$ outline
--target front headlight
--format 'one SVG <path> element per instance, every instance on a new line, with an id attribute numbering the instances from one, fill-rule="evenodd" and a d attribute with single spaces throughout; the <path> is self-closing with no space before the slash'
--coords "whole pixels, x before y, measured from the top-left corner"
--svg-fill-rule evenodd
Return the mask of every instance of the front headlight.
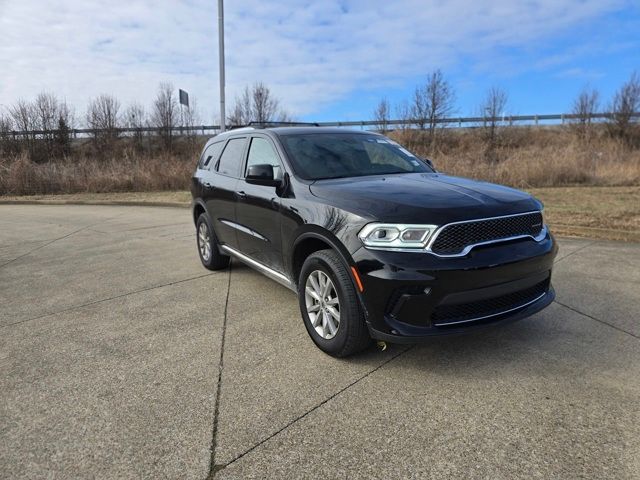
<path id="1" fill-rule="evenodd" d="M 362 228 L 358 236 L 365 246 L 376 248 L 387 248 L 391 249 L 402 248 L 425 248 L 431 236 L 437 228 L 437 225 L 371 223 Z"/>

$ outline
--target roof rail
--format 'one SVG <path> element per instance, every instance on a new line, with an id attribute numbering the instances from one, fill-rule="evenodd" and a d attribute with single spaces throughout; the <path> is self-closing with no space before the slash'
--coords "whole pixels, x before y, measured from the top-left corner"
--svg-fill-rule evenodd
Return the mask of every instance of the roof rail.
<path id="1" fill-rule="evenodd" d="M 298 122 L 276 121 L 252 121 L 247 124 L 248 127 L 263 128 L 268 128 L 282 126 L 314 126 L 319 127 L 320 125 L 315 122 Z"/>
<path id="2" fill-rule="evenodd" d="M 239 131 L 251 130 L 255 130 L 255 127 L 251 126 L 232 126 L 226 131 L 228 132 L 233 131 L 237 133 Z"/>

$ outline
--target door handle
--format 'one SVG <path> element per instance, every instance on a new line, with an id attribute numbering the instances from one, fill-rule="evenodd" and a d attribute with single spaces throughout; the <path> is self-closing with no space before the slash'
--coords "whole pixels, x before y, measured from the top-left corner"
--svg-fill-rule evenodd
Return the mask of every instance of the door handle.
<path id="1" fill-rule="evenodd" d="M 236 195 L 240 198 L 244 198 L 243 199 L 247 197 L 247 194 L 243 191 L 238 191 L 237 193 L 236 191 Z"/>

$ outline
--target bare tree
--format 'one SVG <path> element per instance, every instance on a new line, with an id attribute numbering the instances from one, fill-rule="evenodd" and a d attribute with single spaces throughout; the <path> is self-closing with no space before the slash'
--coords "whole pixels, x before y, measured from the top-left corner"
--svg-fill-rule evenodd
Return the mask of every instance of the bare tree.
<path id="1" fill-rule="evenodd" d="M 129 128 L 140 130 L 146 127 L 147 123 L 147 118 L 145 108 L 143 104 L 136 102 L 132 102 L 126 109 L 124 113 L 124 124 Z"/>
<path id="2" fill-rule="evenodd" d="M 490 148 L 494 147 L 498 138 L 498 129 L 501 123 L 501 117 L 503 117 L 508 101 L 508 94 L 502 88 L 494 86 L 488 90 L 483 101 L 480 106 L 481 115 L 483 119 L 483 129 L 486 140 Z"/>
<path id="3" fill-rule="evenodd" d="M 163 140 L 164 146 L 167 150 L 172 150 L 173 130 L 178 120 L 178 106 L 176 97 L 174 93 L 174 88 L 172 84 L 164 82 L 159 85 L 157 94 L 153 106 L 151 117 L 151 123 L 159 129 L 159 134 Z"/>
<path id="4" fill-rule="evenodd" d="M 144 129 L 147 127 L 148 123 L 146 112 L 144 106 L 137 102 L 132 102 L 127 108 L 124 113 L 124 123 L 127 128 L 133 129 L 133 134 L 134 144 L 136 148 L 141 149 L 143 146 L 143 141 L 145 134 Z"/>
<path id="5" fill-rule="evenodd" d="M 577 117 L 570 122 L 572 128 L 578 136 L 584 139 L 588 138 L 592 131 L 593 116 L 601 106 L 599 100 L 600 96 L 598 90 L 584 87 L 575 99 L 572 106 L 572 114 Z"/>
<path id="6" fill-rule="evenodd" d="M 390 106 L 389 102 L 386 98 L 382 98 L 379 102 L 375 109 L 373 113 L 374 119 L 379 125 L 379 130 L 383 133 L 387 132 L 388 125 L 390 118 Z"/>
<path id="7" fill-rule="evenodd" d="M 202 124 L 202 120 L 200 115 L 197 99 L 191 96 L 188 107 L 181 107 L 181 125 L 187 128 L 186 132 L 187 144 L 193 152 L 194 156 L 201 146 L 197 139 L 197 132 L 195 127 Z"/>
<path id="8" fill-rule="evenodd" d="M 611 104 L 610 109 L 612 116 L 610 123 L 610 129 L 611 133 L 627 140 L 631 140 L 633 133 L 638 124 L 634 125 L 634 114 L 640 113 L 640 77 L 637 72 L 634 72 L 628 81 L 623 84 L 615 94 Z"/>
<path id="9" fill-rule="evenodd" d="M 58 99 L 58 97 L 51 93 L 43 92 L 38 95 L 32 105 L 32 109 L 35 120 L 35 129 L 39 131 L 39 151 L 41 159 L 46 159 L 68 155 L 70 151 L 70 131 L 73 125 L 73 112 L 66 102 Z"/>
<path id="10" fill-rule="evenodd" d="M 12 139 L 11 133 L 13 129 L 13 121 L 10 115 L 6 113 L 2 110 L 0 110 L 0 155 L 7 153 L 10 151 L 13 144 Z"/>
<path id="11" fill-rule="evenodd" d="M 421 87 L 417 87 L 414 93 L 412 113 L 417 125 L 421 129 L 427 128 L 429 132 L 429 142 L 432 147 L 435 143 L 436 129 L 440 126 L 444 126 L 443 119 L 450 116 L 454 112 L 456 98 L 455 93 L 451 85 L 444 77 L 441 71 L 437 69 L 428 76 L 426 84 Z"/>
<path id="12" fill-rule="evenodd" d="M 22 132 L 15 143 L 17 149 L 26 148 L 31 159 L 35 161 L 46 161 L 53 157 L 64 155 L 68 152 L 70 143 L 70 132 L 73 122 L 73 111 L 64 101 L 60 101 L 56 96 L 50 93 L 43 92 L 39 94 L 32 103 L 21 99 L 9 108 L 9 114 L 14 128 Z"/>
<path id="13" fill-rule="evenodd" d="M 17 131 L 23 132 L 18 139 L 18 149 L 24 149 L 25 147 L 31 159 L 35 157 L 35 150 L 36 138 L 35 131 L 37 124 L 37 116 L 32 104 L 24 99 L 19 99 L 17 102 L 9 107 L 9 114 Z"/>
<path id="14" fill-rule="evenodd" d="M 36 129 L 37 117 L 32 105 L 24 99 L 19 99 L 15 104 L 9 107 L 9 113 L 17 130 L 20 131 L 32 131 Z"/>
<path id="15" fill-rule="evenodd" d="M 53 132 L 57 127 L 59 116 L 59 103 L 57 98 L 52 93 L 43 92 L 37 96 L 33 104 L 35 114 L 37 123 L 36 129 L 45 132 L 43 135 L 47 137 L 53 134 Z"/>
<path id="16" fill-rule="evenodd" d="M 398 120 L 402 120 L 404 122 L 399 126 L 403 131 L 408 129 L 410 126 L 409 122 L 412 120 L 412 107 L 407 100 L 404 100 L 395 106 L 395 115 Z"/>
<path id="17" fill-rule="evenodd" d="M 421 130 L 425 130 L 427 124 L 428 112 L 426 93 L 426 89 L 425 86 L 419 86 L 415 88 L 412 100 L 410 115 L 415 121 L 416 126 Z"/>
<path id="18" fill-rule="evenodd" d="M 246 86 L 240 96 L 236 97 L 235 103 L 231 113 L 228 118 L 229 124 L 235 126 L 246 125 L 251 122 L 259 122 L 263 123 L 275 121 L 287 121 L 289 117 L 287 112 L 281 109 L 279 100 L 273 96 L 269 88 L 260 81 L 251 87 Z"/>
<path id="19" fill-rule="evenodd" d="M 234 106 L 231 113 L 228 118 L 229 125 L 236 126 L 246 125 L 251 121 L 252 113 L 252 105 L 250 91 L 248 86 L 245 87 L 241 95 L 236 97 Z"/>
<path id="20" fill-rule="evenodd" d="M 120 125 L 120 102 L 114 96 L 106 94 L 102 94 L 90 101 L 87 109 L 86 118 L 87 124 L 90 129 L 96 129 L 95 138 L 112 139 L 118 137 L 118 129 Z"/>
<path id="21" fill-rule="evenodd" d="M 11 117 L 7 114 L 4 111 L 0 110 L 0 134 L 6 135 L 10 133 L 13 129 L 13 121 Z"/>
<path id="22" fill-rule="evenodd" d="M 261 82 L 254 84 L 252 93 L 253 103 L 253 118 L 258 122 L 266 122 L 276 120 L 279 112 L 279 101 L 271 95 L 270 89 Z"/>
<path id="23" fill-rule="evenodd" d="M 198 105 L 197 99 L 191 96 L 189 106 L 182 108 L 180 113 L 181 117 L 181 125 L 191 128 L 198 125 L 202 122 Z"/>

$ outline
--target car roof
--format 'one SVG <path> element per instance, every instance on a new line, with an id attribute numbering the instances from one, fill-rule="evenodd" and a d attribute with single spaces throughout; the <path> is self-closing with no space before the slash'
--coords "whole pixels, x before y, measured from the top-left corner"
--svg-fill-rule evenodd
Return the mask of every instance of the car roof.
<path id="1" fill-rule="evenodd" d="M 372 131 L 364 131 L 335 127 L 303 126 L 289 126 L 281 127 L 260 128 L 252 127 L 244 127 L 232 129 L 218 134 L 208 140 L 205 146 L 205 148 L 212 143 L 223 141 L 230 137 L 237 135 L 244 135 L 254 133 L 263 133 L 280 136 L 307 134 L 334 134 L 338 133 L 347 134 L 380 135 Z"/>

